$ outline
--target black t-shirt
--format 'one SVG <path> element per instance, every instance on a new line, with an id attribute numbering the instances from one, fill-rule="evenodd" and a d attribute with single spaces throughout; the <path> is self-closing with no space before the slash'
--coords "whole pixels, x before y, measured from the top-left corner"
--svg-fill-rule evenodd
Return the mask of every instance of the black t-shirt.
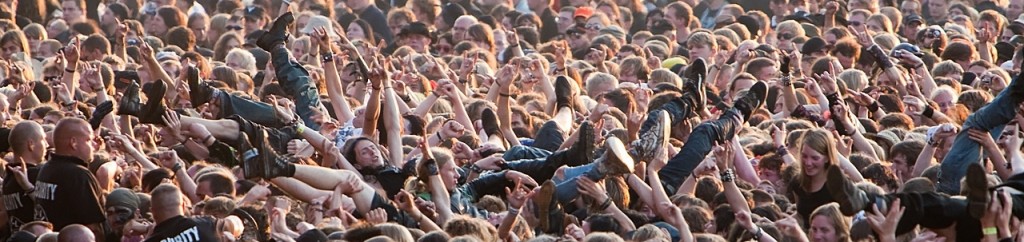
<path id="1" fill-rule="evenodd" d="M 150 237 L 146 238 L 143 242 L 208 242 L 206 241 L 215 242 L 219 240 L 216 232 L 217 219 L 207 216 L 186 218 L 182 216 L 178 216 L 164 221 L 156 225 Z"/>
<path id="2" fill-rule="evenodd" d="M 103 208 L 103 198 L 102 191 L 95 177 L 86 167 L 87 163 L 78 158 L 53 154 L 48 162 L 41 167 L 35 185 L 36 190 L 33 195 L 42 209 L 43 217 L 54 225 L 54 230 L 59 230 L 70 224 L 80 224 L 87 225 L 105 222 L 105 212 Z"/>
<path id="3" fill-rule="evenodd" d="M 819 191 L 808 193 L 799 185 L 799 182 L 792 182 L 789 189 L 795 194 L 796 199 L 797 211 L 803 222 L 802 226 L 808 229 L 810 222 L 809 217 L 814 210 L 822 205 L 834 202 L 833 198 L 828 190 L 827 186 L 823 186 Z"/>
<path id="4" fill-rule="evenodd" d="M 29 193 L 20 186 L 14 177 L 13 173 L 9 169 L 5 173 L 9 179 L 4 179 L 2 183 L 2 191 L 5 208 L 7 210 L 9 226 L 12 231 L 18 231 L 23 224 L 42 219 L 36 216 L 36 204 Z M 40 167 L 35 165 L 26 164 L 28 178 L 30 183 L 35 183 L 36 179 L 40 171 Z"/>
<path id="5" fill-rule="evenodd" d="M 210 216 L 198 216 L 192 217 L 176 216 L 163 221 L 153 229 L 153 233 L 149 238 L 145 238 L 144 242 L 186 242 L 209 241 L 218 241 L 217 236 L 217 218 Z"/>
<path id="6" fill-rule="evenodd" d="M 401 189 L 404 189 L 405 182 L 407 178 L 415 174 L 416 160 L 407 162 L 402 168 L 388 165 L 377 170 L 368 171 L 364 171 L 364 176 L 371 175 L 374 177 L 370 179 L 376 179 L 387 194 L 385 194 L 387 198 L 392 198 L 399 193 Z"/>

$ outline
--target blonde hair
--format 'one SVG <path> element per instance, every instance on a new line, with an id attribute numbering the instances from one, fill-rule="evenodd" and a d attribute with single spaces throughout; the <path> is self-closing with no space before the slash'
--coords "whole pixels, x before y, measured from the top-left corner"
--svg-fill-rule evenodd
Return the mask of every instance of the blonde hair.
<path id="1" fill-rule="evenodd" d="M 479 240 L 485 242 L 494 242 L 499 241 L 497 229 L 489 223 L 480 219 L 463 216 L 456 216 L 443 225 L 443 230 L 453 237 L 463 236 L 464 235 L 474 237 Z"/>
<path id="2" fill-rule="evenodd" d="M 396 242 L 414 242 L 416 241 L 408 229 L 400 225 L 393 223 L 386 223 L 375 226 L 380 230 L 382 234 L 390 238 Z"/>
<path id="3" fill-rule="evenodd" d="M 682 87 L 682 79 L 677 75 L 671 71 L 667 69 L 663 68 L 659 68 L 652 71 L 649 78 L 648 83 L 652 88 L 657 85 L 663 83 L 668 83 L 672 85 L 677 88 Z"/>
<path id="4" fill-rule="evenodd" d="M 935 65 L 932 70 L 932 76 L 937 77 L 943 77 L 953 72 L 957 72 L 962 74 L 964 71 L 962 67 L 957 63 L 950 60 L 945 60 Z"/>
<path id="5" fill-rule="evenodd" d="M 776 29 L 776 33 L 780 33 L 787 32 L 792 33 L 794 37 L 802 36 L 806 36 L 805 30 L 803 28 L 801 24 L 794 20 L 787 20 L 778 24 Z"/>
<path id="6" fill-rule="evenodd" d="M 823 216 L 830 220 L 833 230 L 836 234 L 839 241 L 850 241 L 850 234 L 849 230 L 852 222 L 840 212 L 839 205 L 834 202 L 820 206 L 811 213 L 810 219 L 812 220 L 818 216 Z"/>
<path id="7" fill-rule="evenodd" d="M 248 73 L 255 73 L 257 70 L 255 57 L 249 52 L 243 49 L 238 48 L 230 50 L 225 57 L 225 62 L 228 62 L 230 60 L 238 60 L 240 65 L 243 70 L 239 71 L 244 71 Z"/>
<path id="8" fill-rule="evenodd" d="M 697 32 L 689 36 L 688 40 L 687 45 L 694 46 L 705 46 L 714 49 L 718 48 L 718 44 L 712 34 L 705 32 Z"/>
<path id="9" fill-rule="evenodd" d="M 874 21 L 878 22 L 882 27 L 884 32 L 891 33 L 893 32 L 893 23 L 888 17 L 888 16 L 881 14 L 874 14 L 869 16 L 869 17 L 865 20 L 869 22 Z"/>
<path id="10" fill-rule="evenodd" d="M 860 91 L 865 89 L 868 85 L 869 80 L 867 74 L 860 70 L 856 69 L 848 69 L 841 72 L 838 76 L 839 80 L 846 84 L 847 89 L 852 90 Z"/>

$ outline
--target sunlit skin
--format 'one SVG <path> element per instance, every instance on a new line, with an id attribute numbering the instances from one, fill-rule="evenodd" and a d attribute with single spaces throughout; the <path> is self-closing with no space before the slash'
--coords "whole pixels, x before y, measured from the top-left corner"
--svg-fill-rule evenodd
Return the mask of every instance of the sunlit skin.
<path id="1" fill-rule="evenodd" d="M 838 236 L 830 219 L 824 216 L 815 216 L 811 221 L 810 225 L 809 234 L 811 241 L 816 242 L 834 242 L 838 241 Z"/>

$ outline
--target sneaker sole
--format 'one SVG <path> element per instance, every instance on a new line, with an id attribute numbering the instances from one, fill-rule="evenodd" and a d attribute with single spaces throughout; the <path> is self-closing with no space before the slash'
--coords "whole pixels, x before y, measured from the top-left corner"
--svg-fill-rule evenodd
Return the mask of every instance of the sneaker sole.
<path id="1" fill-rule="evenodd" d="M 542 184 L 542 185 L 536 196 L 533 198 L 535 203 L 537 206 L 537 217 L 539 221 L 538 227 L 543 231 L 546 232 L 550 230 L 550 218 L 551 204 L 555 190 L 555 187 L 553 182 L 549 180 Z"/>
<path id="2" fill-rule="evenodd" d="M 634 172 L 634 160 L 630 157 L 621 140 L 616 137 L 610 137 L 605 141 L 607 148 L 617 161 L 619 161 L 617 165 L 621 165 L 625 167 L 630 172 Z"/>

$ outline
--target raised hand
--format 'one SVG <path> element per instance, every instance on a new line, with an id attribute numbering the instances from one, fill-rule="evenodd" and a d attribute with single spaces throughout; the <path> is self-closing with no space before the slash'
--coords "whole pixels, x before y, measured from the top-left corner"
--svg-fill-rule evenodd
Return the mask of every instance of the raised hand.
<path id="1" fill-rule="evenodd" d="M 386 211 L 382 208 L 378 208 L 367 212 L 366 217 L 366 221 L 372 225 L 382 224 L 383 223 L 387 222 L 387 215 Z"/>
<path id="2" fill-rule="evenodd" d="M 905 207 L 900 206 L 900 199 L 896 199 L 891 203 L 889 211 L 884 214 L 876 209 L 873 211 L 865 213 L 867 221 L 870 226 L 875 232 L 881 236 L 891 236 L 895 239 L 895 232 L 898 223 L 905 211 Z"/>
<path id="3" fill-rule="evenodd" d="M 865 47 L 871 46 L 875 44 L 873 38 L 868 34 L 867 25 L 861 24 L 859 28 L 851 26 L 847 28 L 855 37 L 855 38 L 859 44 Z"/>
<path id="4" fill-rule="evenodd" d="M 185 142 L 186 138 L 181 131 L 181 123 L 177 113 L 173 110 L 169 109 L 165 111 L 165 112 L 161 118 L 174 137 L 178 142 Z"/>
<path id="5" fill-rule="evenodd" d="M 987 149 L 995 149 L 997 146 L 995 141 L 989 133 L 989 132 L 975 128 L 967 129 L 969 136 L 969 138 L 974 141 L 979 143 L 983 147 Z"/>
<path id="6" fill-rule="evenodd" d="M 67 61 L 65 68 L 68 69 L 76 68 L 77 64 L 80 59 L 80 49 L 81 43 L 80 39 L 76 37 L 72 43 L 62 49 L 63 54 L 63 58 Z"/>
<path id="7" fill-rule="evenodd" d="M 476 165 L 482 169 L 487 170 L 501 170 L 501 167 L 505 162 L 501 155 L 496 154 L 491 156 L 480 159 L 474 163 Z"/>

